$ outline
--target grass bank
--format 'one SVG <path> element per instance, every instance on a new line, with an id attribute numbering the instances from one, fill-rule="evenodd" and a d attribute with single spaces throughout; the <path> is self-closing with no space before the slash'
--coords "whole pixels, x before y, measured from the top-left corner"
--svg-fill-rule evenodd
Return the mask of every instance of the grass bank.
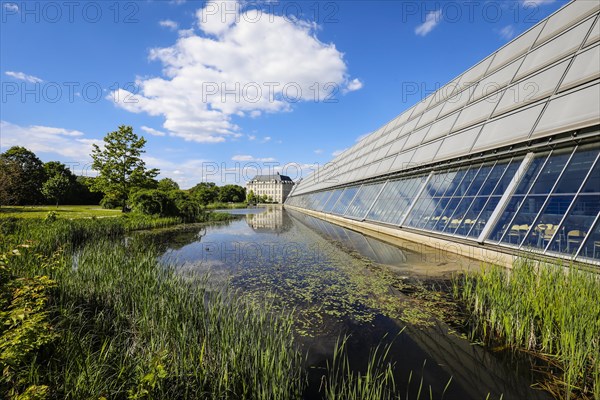
<path id="1" fill-rule="evenodd" d="M 557 398 L 565 399 L 576 398 L 600 399 L 600 282 L 599 275 L 573 267 L 566 269 L 559 265 L 542 264 L 519 259 L 510 271 L 496 266 L 487 267 L 480 272 L 465 275 L 454 281 L 454 296 L 464 303 L 470 315 L 468 322 L 472 338 L 492 346 L 504 346 L 528 352 L 542 361 L 538 366 L 543 365 L 547 375 L 541 386 L 552 393 Z"/>
<path id="2" fill-rule="evenodd" d="M 225 288 L 213 288 L 204 280 L 185 277 L 158 263 L 156 251 L 142 243 L 119 240 L 119 235 L 128 228 L 120 219 L 60 221 L 32 224 L 32 220 L 13 221 L 12 231 L 4 235 L 2 265 L 2 326 L 0 330 L 0 366 L 4 372 L 0 380 L 1 398 L 60 399 L 189 399 L 208 398 L 231 399 L 291 399 L 300 397 L 303 383 L 300 354 L 293 344 L 291 317 L 276 317 L 268 305 L 256 305 L 243 300 Z M 30 303 L 22 305 L 23 293 Z"/>
<path id="3" fill-rule="evenodd" d="M 234 203 L 214 202 L 216 203 L 211 203 L 205 206 L 204 208 L 208 210 L 225 209 L 243 209 L 248 207 L 248 204 L 244 202 L 242 203 Z"/>
<path id="4" fill-rule="evenodd" d="M 108 217 L 117 217 L 121 215 L 121 210 L 109 209 L 105 209 L 97 205 L 68 205 L 54 206 L 47 205 L 43 206 L 7 206 L 0 207 L 0 218 L 4 217 L 21 218 L 44 218 L 50 212 L 55 212 L 58 218 L 67 218 L 71 219 L 75 218 Z"/>

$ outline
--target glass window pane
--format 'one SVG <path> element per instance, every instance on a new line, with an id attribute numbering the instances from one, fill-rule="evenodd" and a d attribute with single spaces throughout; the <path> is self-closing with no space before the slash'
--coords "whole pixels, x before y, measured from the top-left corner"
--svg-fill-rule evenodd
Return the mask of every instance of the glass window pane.
<path id="1" fill-rule="evenodd" d="M 336 189 L 332 194 L 323 209 L 323 212 L 329 213 L 332 210 L 343 191 L 343 189 Z"/>
<path id="2" fill-rule="evenodd" d="M 440 231 L 450 222 L 450 218 L 456 208 L 461 201 L 461 197 L 454 197 L 445 202 L 447 203 L 444 209 L 436 216 L 437 220 L 435 224 L 431 229 Z"/>
<path id="3" fill-rule="evenodd" d="M 560 222 L 574 199 L 574 195 L 556 195 L 550 197 L 540 214 L 536 222 L 531 225 L 532 227 L 527 237 L 523 241 L 522 245 L 531 248 L 544 249 L 557 232 L 559 236 L 563 233 L 559 229 Z M 533 219 L 528 212 L 530 207 L 524 206 L 519 213 L 513 224 L 531 223 Z M 537 205 L 538 196 L 535 196 L 536 200 L 536 211 L 540 209 Z M 534 204 L 530 199 L 525 205 Z M 559 239 L 559 243 L 563 242 Z"/>
<path id="4" fill-rule="evenodd" d="M 331 211 L 334 214 L 343 215 L 350 203 L 353 199 L 360 188 L 361 187 L 349 187 L 344 190 L 342 195 L 340 196 L 338 201 Z"/>
<path id="5" fill-rule="evenodd" d="M 546 164 L 537 179 L 531 190 L 530 194 L 549 194 L 551 190 L 556 183 L 568 160 L 573 150 L 562 150 L 562 151 L 553 153 L 549 158 Z"/>
<path id="6" fill-rule="evenodd" d="M 588 178 L 588 179 L 581 191 L 581 193 L 589 194 L 596 193 L 600 193 L 600 159 L 594 167 Z"/>
<path id="7" fill-rule="evenodd" d="M 519 159 L 514 159 L 506 169 L 501 177 L 495 180 L 494 175 L 496 172 L 496 167 L 493 172 L 488 179 L 488 182 L 497 181 L 497 185 L 491 189 L 494 192 L 491 194 L 498 196 L 502 196 L 505 192 L 507 188 L 517 171 L 522 162 L 523 158 L 517 158 Z M 488 194 L 486 184 L 480 193 L 480 195 Z"/>
<path id="8" fill-rule="evenodd" d="M 485 165 L 480 168 L 477 175 L 473 180 L 469 188 L 466 193 L 463 194 L 466 196 L 473 196 L 477 195 L 482 188 L 483 183 L 487 180 L 489 175 L 493 168 L 493 165 Z"/>
<path id="9" fill-rule="evenodd" d="M 315 210 L 318 211 L 322 211 L 322 210 L 330 196 L 331 196 L 332 191 L 324 191 L 326 192 L 322 192 L 322 195 L 319 201 L 316 205 Z"/>
<path id="10" fill-rule="evenodd" d="M 582 257 L 596 260 L 600 260 L 600 220 L 599 218 L 595 227 L 590 233 L 586 239 L 585 243 L 578 257 L 578 259 Z"/>
<path id="11" fill-rule="evenodd" d="M 501 240 L 502 242 L 512 244 L 520 244 L 529 230 L 532 224 L 546 200 L 547 196 L 541 195 L 529 195 L 521 202 L 521 206 L 514 218 L 510 223 L 510 226 L 505 229 L 506 232 L 504 236 Z"/>
<path id="12" fill-rule="evenodd" d="M 600 210 L 600 195 L 579 195 L 568 215 L 565 219 L 560 229 L 560 235 L 557 236 L 548 249 L 549 251 L 573 254 L 576 252 L 587 234 L 596 216 Z"/>
<path id="13" fill-rule="evenodd" d="M 438 219 L 432 229 L 438 231 L 443 231 L 446 226 L 453 222 L 455 229 L 458 225 L 459 221 L 453 221 L 453 216 L 458 208 L 461 207 L 463 197 L 469 192 L 476 182 L 478 176 L 482 168 L 479 166 L 475 166 L 468 171 L 461 182 L 452 195 L 452 200 L 448 201 L 446 206 L 442 213 L 442 217 Z M 469 204 L 473 200 L 470 198 L 464 202 Z M 480 188 L 481 181 L 477 184 Z M 487 172 L 481 175 L 487 176 Z M 466 208 L 462 211 L 465 212 Z"/>
<path id="14" fill-rule="evenodd" d="M 397 187 L 396 192 L 396 200 L 392 204 L 394 205 L 388 209 L 383 218 L 382 221 L 392 224 L 396 224 L 400 221 L 406 210 L 410 205 L 412 201 L 412 196 L 409 196 L 410 192 L 418 185 L 418 181 L 414 179 L 403 180 Z"/>
<path id="15" fill-rule="evenodd" d="M 529 190 L 531 186 L 535 181 L 535 179 L 539 173 L 544 164 L 546 160 L 546 154 L 541 156 L 536 156 L 529 166 L 527 170 L 523 175 L 515 192 L 516 195 L 526 194 Z"/>
<path id="16" fill-rule="evenodd" d="M 464 169 L 438 173 L 434 174 L 429 181 L 426 188 L 421 195 L 404 225 L 419 228 L 426 224 L 430 219 L 433 212 L 437 209 L 439 200 L 446 192 L 455 190 L 454 182 L 460 182 L 466 170 Z"/>
<path id="17" fill-rule="evenodd" d="M 383 186 L 383 182 L 375 185 L 364 186 L 360 191 L 355 197 L 351 204 L 346 211 L 345 216 L 351 217 L 358 218 L 362 219 L 365 215 Z"/>
<path id="18" fill-rule="evenodd" d="M 593 164 L 598 154 L 598 148 L 581 148 L 573 156 L 559 181 L 555 190 L 554 193 L 570 193 L 574 194 L 577 193 L 583 181 Z"/>
<path id="19" fill-rule="evenodd" d="M 449 233 L 466 236 L 477 237 L 483 228 L 487 219 L 495 207 L 499 200 L 499 197 L 489 199 L 488 197 L 481 196 L 474 198 L 468 212 L 466 212 L 454 230 L 448 229 Z M 483 215 L 486 210 L 491 210 L 485 215 Z M 480 214 L 484 216 L 480 219 L 478 218 Z"/>
<path id="20" fill-rule="evenodd" d="M 524 196 L 520 195 L 514 195 L 509 201 L 501 216 L 489 236 L 489 240 L 494 241 L 500 241 L 506 230 L 508 229 L 509 225 L 524 199 Z M 514 237 L 517 233 L 513 231 L 513 235 L 512 239 L 514 239 L 515 244 L 520 242 L 522 238 L 518 234 L 518 237 Z M 520 230 L 516 225 L 512 230 Z M 523 235 L 526 233 L 525 231 Z"/>

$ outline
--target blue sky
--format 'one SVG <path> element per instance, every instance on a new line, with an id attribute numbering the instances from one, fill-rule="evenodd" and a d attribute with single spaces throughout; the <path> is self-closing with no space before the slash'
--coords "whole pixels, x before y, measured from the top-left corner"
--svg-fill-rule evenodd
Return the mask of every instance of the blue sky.
<path id="1" fill-rule="evenodd" d="M 0 144 L 2 152 L 12 145 L 24 145 L 37 153 L 43 161 L 58 160 L 69 164 L 77 174 L 94 174 L 88 170 L 90 146 L 122 124 L 134 126 L 134 131 L 147 139 L 146 165 L 162 169 L 162 177 L 172 177 L 185 189 L 203 180 L 243 184 L 257 171 L 279 170 L 295 178 L 310 173 L 312 165 L 327 163 L 337 152 L 354 144 L 357 138 L 379 127 L 566 3 L 560 0 L 512 1 L 312 1 L 250 2 L 171 1 L 70 2 L 2 1 L 0 42 L 1 116 Z"/>

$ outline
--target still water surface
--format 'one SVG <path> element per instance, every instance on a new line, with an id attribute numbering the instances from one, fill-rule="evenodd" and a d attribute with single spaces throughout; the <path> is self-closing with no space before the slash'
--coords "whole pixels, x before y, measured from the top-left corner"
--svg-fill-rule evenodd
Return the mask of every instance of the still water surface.
<path id="1" fill-rule="evenodd" d="M 477 262 L 460 258 L 408 243 L 403 247 L 398 247 L 295 211 L 285 210 L 279 206 L 262 208 L 229 211 L 240 216 L 232 222 L 208 226 L 195 226 L 153 234 L 156 242 L 163 246 L 163 262 L 176 265 L 182 273 L 209 274 L 211 281 L 232 285 L 244 295 L 260 301 L 269 301 L 283 313 L 294 312 L 298 343 L 308 354 L 309 385 L 305 399 L 318 399 L 320 382 L 339 336 L 350 335 L 348 350 L 350 361 L 358 369 L 363 368 L 371 350 L 379 344 L 392 342 L 390 356 L 395 365 L 396 382 L 403 399 L 408 392 L 410 399 L 415 398 L 422 380 L 423 398 L 440 399 L 450 377 L 451 383 L 445 394 L 444 399 L 485 399 L 490 394 L 489 399 L 548 399 L 544 393 L 530 388 L 532 379 L 527 365 L 514 360 L 509 356 L 492 353 L 471 344 L 443 323 L 425 318 L 419 323 L 421 314 L 403 290 L 410 283 L 448 278 L 452 272 L 478 266 Z"/>

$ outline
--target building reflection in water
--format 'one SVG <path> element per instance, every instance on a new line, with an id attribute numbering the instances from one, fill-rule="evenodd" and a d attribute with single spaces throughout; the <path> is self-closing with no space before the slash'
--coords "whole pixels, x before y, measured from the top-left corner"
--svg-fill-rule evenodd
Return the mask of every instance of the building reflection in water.
<path id="1" fill-rule="evenodd" d="M 407 263 L 407 257 L 403 250 L 397 247 L 359 233 L 316 218 L 293 211 L 288 211 L 297 220 L 328 239 L 336 241 L 344 246 L 356 251 L 363 256 L 368 258 L 379 264 L 392 265 L 401 265 Z"/>
<path id="2" fill-rule="evenodd" d="M 281 206 L 275 205 L 265 207 L 265 212 L 246 215 L 246 220 L 248 224 L 254 231 L 259 232 L 283 233 L 287 231 L 291 228 L 292 222 Z"/>

